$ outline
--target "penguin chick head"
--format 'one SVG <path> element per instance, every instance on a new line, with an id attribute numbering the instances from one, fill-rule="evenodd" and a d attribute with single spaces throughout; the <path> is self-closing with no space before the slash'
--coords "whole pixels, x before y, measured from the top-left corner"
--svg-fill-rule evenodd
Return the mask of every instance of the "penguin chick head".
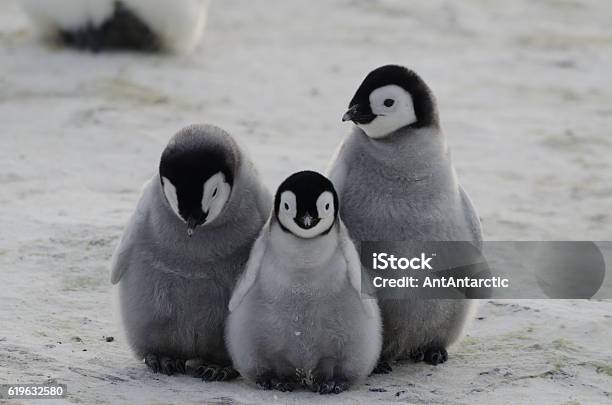
<path id="1" fill-rule="evenodd" d="M 326 233 L 330 231 L 338 215 L 338 197 L 331 181 L 324 176 L 314 171 L 301 171 L 290 176 L 280 185 L 276 193 L 274 209 L 275 215 L 283 230 L 301 238 L 309 239 Z"/>
<path id="2" fill-rule="evenodd" d="M 349 103 L 349 108 L 342 118 L 342 121 L 352 121 L 371 138 L 383 138 L 402 127 L 420 128 L 438 125 L 437 111 L 434 96 L 425 82 L 414 72 L 402 66 L 394 65 L 388 65 L 377 68 L 368 74 Z"/>
<path id="3" fill-rule="evenodd" d="M 173 137 L 163 152 L 159 167 L 160 177 L 164 195 L 172 210 L 187 226 L 187 233 L 190 237 L 198 226 L 203 226 L 212 222 L 219 216 L 229 199 L 232 190 L 234 169 L 236 162 L 219 143 L 214 141 L 214 137 L 218 137 L 220 133 L 228 136 L 225 132 L 218 128 L 210 126 L 194 126 L 183 129 Z M 207 130 L 213 131 L 215 135 L 208 134 Z"/>

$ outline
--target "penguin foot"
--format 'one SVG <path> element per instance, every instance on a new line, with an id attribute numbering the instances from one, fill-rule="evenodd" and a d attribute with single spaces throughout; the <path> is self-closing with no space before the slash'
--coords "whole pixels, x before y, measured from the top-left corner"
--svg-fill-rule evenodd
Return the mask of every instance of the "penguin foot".
<path id="1" fill-rule="evenodd" d="M 448 354 L 445 348 L 441 347 L 432 347 L 425 351 L 423 360 L 427 363 L 433 365 L 441 364 L 445 362 L 448 358 Z"/>
<path id="2" fill-rule="evenodd" d="M 180 359 L 175 359 L 170 357 L 164 356 L 158 356 L 158 355 L 149 353 L 144 356 L 145 364 L 155 373 L 162 373 L 170 376 L 177 373 L 185 373 L 185 362 Z"/>
<path id="3" fill-rule="evenodd" d="M 317 392 L 322 395 L 327 394 L 338 394 L 342 392 L 347 390 L 350 386 L 347 381 L 341 380 L 330 380 L 313 386 L 313 391 Z"/>
<path id="4" fill-rule="evenodd" d="M 372 374 L 387 374 L 391 372 L 393 370 L 389 362 L 385 361 L 379 361 L 374 369 L 373 368 Z"/>
<path id="5" fill-rule="evenodd" d="M 238 371 L 231 366 L 228 366 L 224 367 L 218 372 L 216 381 L 227 381 L 232 380 L 238 377 L 240 374 Z"/>
<path id="6" fill-rule="evenodd" d="M 185 368 L 186 361 L 181 359 L 175 359 L 175 364 L 174 366 L 178 373 L 185 374 L 186 372 L 186 366 Z"/>
<path id="7" fill-rule="evenodd" d="M 272 380 L 271 378 L 263 376 L 259 377 L 257 377 L 255 382 L 258 388 L 262 389 L 263 390 L 271 390 L 273 389 Z"/>
<path id="8" fill-rule="evenodd" d="M 158 373 L 161 369 L 161 367 L 158 356 L 154 354 L 146 354 L 144 357 L 145 363 L 154 373 Z"/>
<path id="9" fill-rule="evenodd" d="M 176 373 L 185 373 L 184 361 L 180 359 L 175 359 L 168 357 L 159 357 L 160 370 L 162 373 L 170 376 Z"/>
<path id="10" fill-rule="evenodd" d="M 424 360 L 425 354 L 422 349 L 418 348 L 417 349 L 413 349 L 410 353 L 409 357 L 412 361 L 416 363 L 420 362 Z"/>
<path id="11" fill-rule="evenodd" d="M 273 372 L 269 372 L 258 376 L 257 375 L 255 383 L 260 389 L 267 390 L 276 390 L 282 392 L 289 392 L 293 391 L 295 386 L 293 381 L 289 379 L 279 379 Z"/>
<path id="12" fill-rule="evenodd" d="M 200 378 L 204 381 L 210 382 L 211 381 L 216 381 L 217 374 L 221 371 L 221 367 L 216 365 L 203 365 L 198 368 L 195 372 L 196 377 Z"/>
<path id="13" fill-rule="evenodd" d="M 283 392 L 292 392 L 294 388 L 294 384 L 292 382 L 279 380 L 275 379 L 271 379 L 271 385 L 272 389 L 277 390 Z"/>
<path id="14" fill-rule="evenodd" d="M 208 365 L 203 365 L 197 368 L 193 374 L 193 376 L 200 378 L 204 381 L 208 382 L 217 381 L 226 381 L 231 380 L 236 378 L 240 375 L 237 370 L 230 366 L 221 366 L 210 364 L 206 364 Z"/>

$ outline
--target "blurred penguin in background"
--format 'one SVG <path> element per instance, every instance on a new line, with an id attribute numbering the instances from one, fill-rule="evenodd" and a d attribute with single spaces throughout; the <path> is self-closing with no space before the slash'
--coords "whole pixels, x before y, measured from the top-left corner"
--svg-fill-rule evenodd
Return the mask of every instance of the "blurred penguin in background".
<path id="1" fill-rule="evenodd" d="M 189 53 L 197 46 L 204 30 L 209 0 L 31 0 L 22 0 L 24 8 L 34 23 L 40 35 L 44 39 L 78 49 L 94 52 L 113 50 L 133 50 L 149 52 Z"/>

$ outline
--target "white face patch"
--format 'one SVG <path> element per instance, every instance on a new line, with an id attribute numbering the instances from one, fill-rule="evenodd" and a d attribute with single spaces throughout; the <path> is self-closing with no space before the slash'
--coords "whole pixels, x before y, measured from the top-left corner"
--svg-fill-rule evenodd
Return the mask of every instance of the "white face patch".
<path id="1" fill-rule="evenodd" d="M 317 212 L 301 218 L 297 218 L 297 206 L 296 197 L 294 193 L 290 191 L 285 191 L 281 194 L 278 212 L 278 219 L 283 226 L 296 236 L 307 239 L 315 237 L 328 230 L 332 225 L 335 219 L 334 214 L 335 207 L 334 206 L 332 193 L 328 191 L 323 192 L 318 198 L 316 205 Z M 305 225 L 309 225 L 318 218 L 319 222 L 314 227 L 307 229 L 302 228 L 296 223 L 296 219 L 303 221 Z M 312 216 L 317 214 L 317 218 Z"/>
<path id="2" fill-rule="evenodd" d="M 165 177 L 162 177 L 163 190 L 165 197 L 172 209 L 175 214 L 184 222 L 184 219 L 180 216 L 179 212 L 178 203 L 178 199 L 177 195 L 176 188 L 171 182 L 170 180 Z"/>
<path id="3" fill-rule="evenodd" d="M 408 92 L 399 86 L 395 85 L 387 85 L 372 91 L 369 97 L 370 105 L 372 112 L 377 116 L 374 120 L 367 124 L 357 124 L 370 138 L 380 138 L 384 137 L 398 129 L 411 124 L 417 121 L 412 98 Z"/>
<path id="4" fill-rule="evenodd" d="M 202 201 L 202 211 L 209 214 L 207 215 L 206 224 L 211 222 L 219 215 L 229 198 L 231 191 L 231 186 L 226 181 L 225 176 L 222 172 L 218 172 L 212 176 L 204 183 L 204 187 Z"/>
<path id="5" fill-rule="evenodd" d="M 335 208 L 334 203 L 333 195 L 330 191 L 326 191 L 321 194 L 317 200 L 317 209 L 319 218 L 324 219 L 330 216 L 334 217 L 333 216 Z"/>
<path id="6" fill-rule="evenodd" d="M 294 219 L 297 214 L 297 208 L 296 197 L 294 193 L 290 191 L 286 191 L 281 194 L 281 198 L 279 210 L 279 216 L 284 219 L 285 218 Z M 284 226 L 286 224 L 281 220 Z"/>

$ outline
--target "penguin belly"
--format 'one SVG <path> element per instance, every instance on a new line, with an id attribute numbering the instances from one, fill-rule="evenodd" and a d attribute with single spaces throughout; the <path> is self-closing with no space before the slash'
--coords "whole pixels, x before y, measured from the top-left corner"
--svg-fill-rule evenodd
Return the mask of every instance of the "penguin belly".
<path id="1" fill-rule="evenodd" d="M 227 314 L 227 304 L 229 300 L 232 286 L 225 288 L 209 278 L 189 278 L 156 270 L 156 263 L 150 263 L 146 277 L 136 271 L 127 272 L 121 281 L 119 295 L 123 321 L 129 343 L 138 358 L 150 353 L 160 353 L 182 359 L 203 358 L 221 365 L 231 364 L 224 342 L 224 326 Z M 228 274 L 232 270 L 228 267 Z"/>
<path id="2" fill-rule="evenodd" d="M 345 184 L 360 184 L 360 190 L 352 190 L 341 195 L 342 218 L 355 242 L 368 241 L 395 241 L 418 242 L 413 244 L 416 250 L 404 252 L 405 257 L 419 256 L 422 252 L 418 248 L 419 242 L 438 241 L 475 241 L 475 236 L 463 213 L 458 191 L 450 190 L 446 193 L 440 193 L 445 197 L 438 199 L 433 196 L 422 202 L 410 199 L 411 193 L 420 194 L 422 190 L 403 189 L 396 184 L 378 181 L 368 174 L 360 172 L 360 168 L 355 167 Z M 448 347 L 460 337 L 472 308 L 472 301 L 465 300 L 422 299 L 419 295 L 419 289 L 401 288 L 402 298 L 396 299 L 378 297 L 383 323 L 383 345 L 381 360 L 386 361 L 400 360 L 410 358 L 418 360 L 421 354 L 433 347 L 442 349 Z M 379 193 L 366 192 L 368 190 L 384 190 Z M 381 274 L 370 270 L 371 277 Z"/>

